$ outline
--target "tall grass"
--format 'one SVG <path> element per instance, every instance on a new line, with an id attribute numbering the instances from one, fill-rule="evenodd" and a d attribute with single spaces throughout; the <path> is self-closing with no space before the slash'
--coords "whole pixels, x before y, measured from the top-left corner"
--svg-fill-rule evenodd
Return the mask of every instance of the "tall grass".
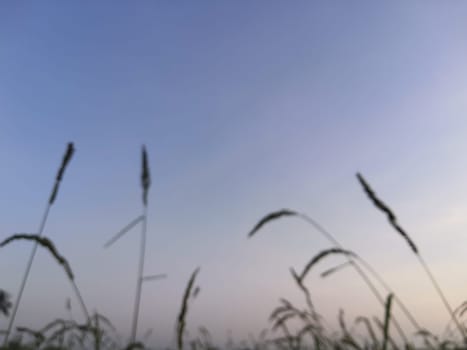
<path id="1" fill-rule="evenodd" d="M 285 217 L 296 217 L 308 223 L 331 243 L 331 247 L 315 254 L 298 272 L 293 268 L 289 269 L 294 282 L 305 298 L 305 307 L 297 306 L 285 298 L 280 298 L 278 306 L 273 309 L 269 316 L 271 334 L 280 333 L 278 337 L 269 338 L 268 332 L 262 332 L 258 342 L 254 336 L 250 336 L 250 343 L 244 342 L 237 346 L 229 341 L 228 350 L 299 350 L 305 349 L 334 350 L 353 349 L 362 350 L 383 350 L 404 348 L 414 349 L 411 341 L 393 314 L 393 303 L 397 304 L 415 328 L 415 336 L 422 339 L 428 349 L 460 349 L 453 339 L 442 339 L 419 326 L 416 320 L 383 279 L 360 255 L 343 247 L 330 232 L 309 216 L 289 209 L 283 209 L 268 214 L 259 220 L 248 233 L 248 237 L 253 237 L 269 223 Z M 142 213 L 114 235 L 103 247 L 109 247 L 137 225 L 141 224 L 141 233 L 136 290 L 132 318 L 130 342 L 118 341 L 119 335 L 109 319 L 95 311 L 90 315 L 75 281 L 75 276 L 68 261 L 58 250 L 52 240 L 43 234 L 51 206 L 55 202 L 65 170 L 74 152 L 73 144 L 69 143 L 64 155 L 41 222 L 38 233 L 17 233 L 0 240 L 0 249 L 16 242 L 26 241 L 33 244 L 33 248 L 7 330 L 0 333 L 4 335 L 4 344 L 0 350 L 41 350 L 90 349 L 98 350 L 117 349 L 146 349 L 145 345 L 136 339 L 143 282 L 165 279 L 166 274 L 144 275 L 146 247 L 148 195 L 151 182 L 147 153 L 144 145 L 141 152 Z M 71 283 L 87 322 L 83 324 L 76 322 L 71 315 L 71 305 L 66 304 L 71 317 L 67 320 L 59 318 L 50 322 L 40 329 L 16 327 L 17 339 L 11 340 L 12 327 L 37 247 L 47 250 L 64 272 Z M 338 332 L 332 330 L 314 304 L 306 279 L 323 260 L 336 255 L 344 257 L 347 261 L 321 273 L 322 278 L 348 267 L 353 267 L 380 303 L 384 312 L 383 318 L 358 316 L 352 324 L 347 322 L 343 308 L 338 311 Z M 358 180 L 374 205 L 385 214 L 390 224 L 405 241 L 419 260 L 450 314 L 449 322 L 446 328 L 446 334 L 453 322 L 465 340 L 465 330 L 459 319 L 467 312 L 467 300 L 453 310 L 430 270 L 421 256 L 418 248 L 407 232 L 403 229 L 394 213 L 376 194 L 361 174 L 357 174 Z M 192 273 L 184 290 L 179 313 L 175 321 L 175 343 L 178 350 L 183 350 L 186 346 L 185 340 L 191 338 L 186 330 L 187 318 L 190 303 L 200 290 L 195 284 L 199 271 L 198 267 Z M 192 350 L 217 350 L 207 329 L 200 326 L 198 337 L 189 343 Z M 0 289 L 0 313 L 8 316 L 11 306 L 9 294 Z M 384 298 L 374 284 L 375 280 L 388 292 Z M 364 340 L 355 330 L 357 326 L 366 332 Z M 394 331 L 398 333 L 402 343 L 392 338 Z"/>
<path id="2" fill-rule="evenodd" d="M 386 350 L 387 348 L 388 341 L 389 337 L 389 330 L 391 314 L 391 307 L 393 296 L 391 293 L 387 298 L 387 300 L 385 306 L 385 314 L 383 332 L 383 341 L 382 350 Z"/>
<path id="3" fill-rule="evenodd" d="M 319 233 L 336 247 L 335 249 L 342 251 L 346 251 L 343 246 L 333 235 L 320 224 L 309 216 L 289 209 L 282 209 L 275 212 L 270 213 L 261 218 L 258 222 L 248 234 L 249 238 L 253 237 L 265 225 L 275 220 L 285 217 L 296 217 L 303 220 L 314 228 Z M 363 280 L 369 289 L 383 308 L 386 303 L 382 295 L 365 272 L 358 263 L 359 261 L 379 283 L 386 289 L 388 293 L 395 295 L 395 294 L 389 286 L 370 264 L 360 257 L 355 254 L 345 254 L 348 262 L 355 270 Z M 397 297 L 396 300 L 402 311 L 417 330 L 421 329 L 418 323 L 401 300 Z M 400 325 L 398 319 L 394 318 L 392 320 L 401 338 L 407 343 L 409 343 L 408 337 Z"/>
<path id="4" fill-rule="evenodd" d="M 200 269 L 198 266 L 193 272 L 189 280 L 184 293 L 183 297 L 180 311 L 177 320 L 176 328 L 177 346 L 178 350 L 183 350 L 183 341 L 184 333 L 186 325 L 186 318 L 188 311 L 189 300 L 191 296 L 196 297 L 198 292 L 192 293 L 195 281 Z"/>
<path id="5" fill-rule="evenodd" d="M 138 273 L 136 285 L 136 291 L 131 338 L 131 342 L 135 342 L 136 338 L 137 328 L 141 298 L 143 279 L 145 257 L 146 245 L 147 223 L 147 208 L 148 200 L 147 202 L 148 193 L 151 182 L 146 150 L 144 146 L 142 148 L 141 177 L 142 197 L 143 207 L 143 211 L 142 215 L 143 217 L 141 235 L 140 255 Z"/>
<path id="6" fill-rule="evenodd" d="M 37 237 L 41 237 L 46 225 L 50 210 L 55 201 L 66 169 L 75 151 L 73 143 L 68 143 L 67 147 L 60 166 L 56 176 L 55 181 L 43 214 L 38 230 Z M 14 304 L 12 313 L 4 341 L 4 345 L 7 344 L 9 336 L 11 332 L 22 297 L 28 278 L 40 240 L 35 240 L 20 286 L 16 301 Z M 83 306 L 83 310 L 87 320 L 89 320 L 89 316 L 82 300 L 81 295 L 73 279 L 72 281 L 71 279 L 73 287 Z"/>
<path id="7" fill-rule="evenodd" d="M 138 224 L 141 223 L 141 233 L 140 248 L 137 277 L 136 282 L 136 290 L 134 304 L 134 308 L 132 320 L 130 340 L 130 344 L 137 344 L 136 339 L 140 305 L 141 301 L 142 286 L 145 281 L 163 278 L 167 276 L 165 274 L 149 276 L 144 276 L 144 267 L 146 247 L 147 223 L 148 194 L 151 182 L 147 152 L 145 146 L 143 145 L 141 153 L 141 173 L 142 203 L 142 214 L 133 220 L 122 229 L 109 240 L 105 243 L 104 248 L 108 248 L 126 233 Z"/>
<path id="8" fill-rule="evenodd" d="M 46 237 L 42 237 L 38 235 L 21 233 L 12 235 L 0 242 L 0 248 L 4 247 L 9 244 L 15 241 L 22 240 L 31 241 L 40 246 L 48 250 L 50 254 L 54 257 L 56 261 L 64 270 L 69 280 L 74 280 L 74 275 L 68 262 L 58 251 L 52 241 Z"/>
<path id="9" fill-rule="evenodd" d="M 391 225 L 404 239 L 409 246 L 411 250 L 417 258 L 429 278 L 430 281 L 437 292 L 451 318 L 455 323 L 458 330 L 466 345 L 467 345 L 467 335 L 465 329 L 460 324 L 456 317 L 454 312 L 440 286 L 427 264 L 421 255 L 417 247 L 406 231 L 401 226 L 398 222 L 396 215 L 393 212 L 382 200 L 378 198 L 376 194 L 361 174 L 357 173 L 357 178 L 368 197 L 376 207 L 386 214 L 388 220 Z"/>

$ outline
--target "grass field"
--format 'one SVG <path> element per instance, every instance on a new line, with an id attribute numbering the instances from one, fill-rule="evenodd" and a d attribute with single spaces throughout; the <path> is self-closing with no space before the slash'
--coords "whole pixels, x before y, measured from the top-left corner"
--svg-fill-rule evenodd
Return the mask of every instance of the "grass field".
<path id="1" fill-rule="evenodd" d="M 436 279 L 421 254 L 416 244 L 402 227 L 393 211 L 382 201 L 361 174 L 357 174 L 357 179 L 371 204 L 385 216 L 397 235 L 403 239 L 422 267 L 445 308 L 450 320 L 443 335 L 431 334 L 411 313 L 409 309 L 374 268 L 355 252 L 346 249 L 330 232 L 308 215 L 289 209 L 282 209 L 268 214 L 261 218 L 246 236 L 252 239 L 258 235 L 264 226 L 273 224 L 275 220 L 296 219 L 303 220 L 329 241 L 330 247 L 313 256 L 301 271 L 290 270 L 291 279 L 303 296 L 303 303 L 296 305 L 284 296 L 270 313 L 268 330 L 261 333 L 257 338 L 237 343 L 231 340 L 221 345 L 213 344 L 209 331 L 201 327 L 197 334 L 187 334 L 186 327 L 190 307 L 199 292 L 196 279 L 201 270 L 196 268 L 188 280 L 181 302 L 174 333 L 176 341 L 175 347 L 179 349 L 207 350 L 224 348 L 261 350 L 272 349 L 284 350 L 315 349 L 413 349 L 417 348 L 438 349 L 456 349 L 467 348 L 467 329 L 460 319 L 467 310 L 467 301 L 455 308 L 450 305 Z M 142 149 L 141 178 L 143 213 L 108 242 L 109 246 L 136 225 L 141 224 L 141 244 L 131 336 L 129 340 L 123 339 L 108 318 L 98 313 L 90 313 L 75 281 L 72 267 L 53 242 L 43 234 L 49 213 L 57 195 L 65 170 L 73 155 L 74 148 L 71 142 L 67 148 L 57 174 L 38 233 L 16 233 L 1 239 L 0 244 L 1 250 L 18 241 L 30 243 L 33 247 L 19 291 L 14 297 L 8 292 L 0 289 L 0 315 L 9 319 L 8 329 L 0 330 L 3 340 L 3 349 L 144 349 L 145 345 L 136 338 L 141 290 L 145 279 L 164 276 L 143 276 L 148 194 L 150 183 L 149 167 L 145 148 Z M 14 324 L 16 313 L 28 276 L 37 249 L 45 249 L 63 270 L 65 276 L 72 286 L 86 322 L 79 323 L 73 319 L 54 319 L 40 329 L 31 329 Z M 330 329 L 322 316 L 316 310 L 306 278 L 321 261 L 336 255 L 344 257 L 347 261 L 321 273 L 322 277 L 338 273 L 343 268 L 353 268 L 381 305 L 378 317 L 358 316 L 348 326 L 343 309 L 339 312 L 337 329 Z M 402 327 L 400 320 L 391 313 L 396 307 L 416 331 L 409 333 Z"/>

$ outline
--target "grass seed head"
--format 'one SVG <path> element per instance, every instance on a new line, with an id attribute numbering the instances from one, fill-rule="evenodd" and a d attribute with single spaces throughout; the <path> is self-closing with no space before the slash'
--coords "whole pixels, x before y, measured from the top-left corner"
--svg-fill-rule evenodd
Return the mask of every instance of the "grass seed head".
<path id="1" fill-rule="evenodd" d="M 192 291 L 196 277 L 200 269 L 199 267 L 194 270 L 191 276 L 188 283 L 183 296 L 181 308 L 179 315 L 177 319 L 177 325 L 176 329 L 177 333 L 177 345 L 179 350 L 183 350 L 183 334 L 185 329 L 186 323 L 186 317 L 188 309 L 188 302 L 189 298 L 192 293 Z"/>
<path id="2" fill-rule="evenodd" d="M 356 257 L 356 254 L 348 250 L 346 250 L 339 248 L 331 248 L 322 251 L 313 257 L 308 263 L 299 277 L 300 281 L 302 281 L 314 265 L 315 265 L 320 261 L 326 257 L 330 255 L 336 255 L 336 254 Z"/>
<path id="3" fill-rule="evenodd" d="M 253 229 L 249 232 L 248 237 L 252 237 L 259 229 L 269 222 L 280 218 L 286 216 L 294 216 L 299 214 L 295 212 L 287 209 L 281 209 L 281 210 L 274 212 L 270 213 L 265 216 L 255 225 Z"/>
<path id="4" fill-rule="evenodd" d="M 9 311 L 12 305 L 11 301 L 10 300 L 10 294 L 5 291 L 1 289 L 0 290 L 0 312 L 4 314 L 4 315 L 8 317 L 9 315 Z"/>
<path id="5" fill-rule="evenodd" d="M 145 146 L 143 144 L 142 151 L 142 163 L 141 180 L 141 184 L 143 191 L 143 202 L 144 206 L 147 206 L 147 201 L 148 191 L 151 183 L 150 174 L 148 163 L 147 154 Z"/>
<path id="6" fill-rule="evenodd" d="M 385 350 L 387 349 L 387 347 L 389 336 L 389 329 L 391 313 L 391 307 L 393 298 L 393 294 L 389 294 L 386 301 L 385 308 L 385 318 L 383 328 L 383 342 L 382 349 Z"/>
<path id="7" fill-rule="evenodd" d="M 68 143 L 67 148 L 63 157 L 61 165 L 57 173 L 57 174 L 53 190 L 52 191 L 49 199 L 49 203 L 51 206 L 54 202 L 56 198 L 61 180 L 62 180 L 65 170 L 73 155 L 75 150 L 72 142 Z"/>
<path id="8" fill-rule="evenodd" d="M 367 182 L 360 173 L 357 173 L 357 177 L 365 192 L 370 199 L 376 207 L 385 213 L 391 225 L 406 241 L 413 252 L 418 256 L 418 249 L 415 244 L 410 237 L 406 232 L 399 224 L 395 215 L 389 207 L 381 200 L 377 197 L 375 193 Z"/>
<path id="9" fill-rule="evenodd" d="M 46 248 L 49 252 L 55 259 L 64 269 L 67 275 L 70 280 L 74 280 L 74 276 L 70 266 L 66 259 L 61 255 L 59 253 L 52 241 L 45 237 L 40 236 L 35 234 L 26 234 L 22 233 L 20 234 L 15 234 L 8 237 L 1 242 L 0 243 L 0 247 L 3 247 L 10 243 L 14 241 L 21 240 L 26 240 L 33 241 L 40 245 L 41 247 Z"/>

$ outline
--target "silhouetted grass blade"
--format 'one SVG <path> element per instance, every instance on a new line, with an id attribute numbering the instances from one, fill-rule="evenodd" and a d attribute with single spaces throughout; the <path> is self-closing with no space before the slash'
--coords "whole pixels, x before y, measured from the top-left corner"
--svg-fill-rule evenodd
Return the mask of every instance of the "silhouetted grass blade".
<path id="1" fill-rule="evenodd" d="M 353 264 L 353 262 L 349 261 L 344 263 L 343 263 L 336 266 L 332 268 L 326 270 L 321 273 L 321 277 L 324 278 L 340 270 Z"/>
<path id="2" fill-rule="evenodd" d="M 342 342 L 346 345 L 358 350 L 362 350 L 358 343 L 357 342 L 353 337 L 347 327 L 345 320 L 345 314 L 343 309 L 339 309 L 338 321 L 343 335 L 342 338 Z"/>
<path id="3" fill-rule="evenodd" d="M 151 181 L 150 176 L 146 149 L 143 144 L 142 149 L 141 178 L 143 207 L 143 220 L 141 234 L 140 254 L 139 257 L 138 272 L 136 284 L 136 292 L 135 296 L 133 316 L 131 336 L 131 342 L 134 343 L 136 339 L 137 328 L 141 301 L 141 295 L 143 282 L 143 278 L 145 257 L 146 245 L 147 223 L 147 197 Z"/>
<path id="4" fill-rule="evenodd" d="M 375 206 L 386 214 L 389 221 L 393 228 L 400 233 L 402 237 L 406 240 L 410 247 L 412 251 L 416 254 L 418 254 L 418 250 L 415 244 L 408 235 L 405 231 L 399 224 L 395 215 L 388 206 L 377 197 L 375 193 L 360 173 L 357 173 L 357 177 L 365 192 Z"/>
<path id="5" fill-rule="evenodd" d="M 356 318 L 355 322 L 356 324 L 361 323 L 363 323 L 365 326 L 371 339 L 373 344 L 373 348 L 377 348 L 377 346 L 378 342 L 374 331 L 370 321 L 367 317 L 361 316 L 360 316 Z"/>
<path id="6" fill-rule="evenodd" d="M 145 347 L 143 346 L 145 345 L 140 342 L 135 342 L 131 343 L 124 349 L 127 350 L 140 349 L 144 349 Z"/>
<path id="7" fill-rule="evenodd" d="M 183 335 L 186 324 L 186 317 L 188 309 L 188 302 L 195 280 L 200 269 L 198 266 L 192 274 L 185 290 L 179 315 L 177 319 L 177 345 L 179 350 L 183 350 Z"/>
<path id="8" fill-rule="evenodd" d="M 299 285 L 301 285 L 302 282 L 301 279 L 294 269 L 292 267 L 289 269 L 292 276 L 295 282 Z"/>
<path id="9" fill-rule="evenodd" d="M 21 240 L 28 240 L 33 241 L 49 251 L 56 260 L 64 269 L 66 273 L 70 280 L 74 279 L 73 273 L 66 259 L 61 255 L 59 253 L 54 245 L 51 240 L 45 237 L 40 236 L 35 234 L 15 234 L 9 237 L 8 237 L 0 243 L 0 247 L 3 247 L 10 243 L 14 241 Z"/>
<path id="10" fill-rule="evenodd" d="M 49 199 L 49 204 L 52 205 L 55 200 L 56 196 L 58 192 L 59 186 L 66 168 L 74 153 L 74 147 L 72 142 L 68 143 L 66 151 L 63 157 L 62 162 L 57 174 L 55 183 Z"/>
<path id="11" fill-rule="evenodd" d="M 356 254 L 348 250 L 346 250 L 339 248 L 331 248 L 322 251 L 313 257 L 307 264 L 304 268 L 300 276 L 298 277 L 300 281 L 304 281 L 303 280 L 308 272 L 309 272 L 311 268 L 324 258 L 330 255 L 338 254 L 342 254 L 348 256 L 356 257 Z"/>
<path id="12" fill-rule="evenodd" d="M 384 335 L 384 323 L 379 319 L 375 316 L 373 317 L 373 321 L 381 331 Z M 388 336 L 387 341 L 390 345 L 391 344 L 392 349 L 393 349 L 397 350 L 398 348 L 395 342 L 392 338 L 388 332 Z M 409 347 L 407 350 L 410 349 Z"/>
<path id="13" fill-rule="evenodd" d="M 168 278 L 166 274 L 157 274 L 155 275 L 150 275 L 142 277 L 142 281 L 151 281 L 156 280 Z"/>
<path id="14" fill-rule="evenodd" d="M 5 291 L 1 289 L 0 290 L 0 312 L 4 314 L 4 315 L 8 317 L 9 315 L 9 309 L 11 308 L 12 304 L 10 300 L 10 294 Z"/>
<path id="15" fill-rule="evenodd" d="M 140 222 L 144 219 L 144 215 L 140 215 L 135 219 L 133 220 L 122 229 L 106 243 L 105 242 L 104 248 L 106 248 L 113 244 L 116 241 Z"/>
<path id="16" fill-rule="evenodd" d="M 25 327 L 18 327 L 16 328 L 18 333 L 23 333 L 31 336 L 35 339 L 34 344 L 38 349 L 45 339 L 45 337 L 41 332 L 32 330 L 32 329 Z"/>
<path id="17" fill-rule="evenodd" d="M 259 229 L 269 222 L 280 218 L 286 216 L 294 216 L 298 215 L 298 213 L 287 209 L 281 209 L 281 210 L 274 212 L 271 213 L 262 218 L 254 227 L 250 232 L 249 231 L 248 237 L 252 237 Z"/>
<path id="18" fill-rule="evenodd" d="M 311 298 L 311 294 L 309 290 L 305 285 L 302 280 L 297 274 L 295 270 L 292 268 L 290 268 L 290 271 L 293 278 L 297 285 L 304 294 L 306 302 L 313 319 L 316 323 L 317 328 L 321 327 L 320 326 L 320 321 L 319 316 L 316 311 Z M 291 304 L 289 303 L 285 305 L 291 306 Z"/>
<path id="19" fill-rule="evenodd" d="M 386 301 L 385 308 L 385 315 L 383 331 L 383 340 L 382 349 L 385 350 L 387 349 L 387 347 L 389 336 L 389 329 L 391 313 L 391 308 L 393 296 L 393 294 L 389 294 Z"/>
<path id="20" fill-rule="evenodd" d="M 452 319 L 455 323 L 464 340 L 465 345 L 467 345 L 467 338 L 466 329 L 459 322 L 455 316 L 453 311 L 442 290 L 428 266 L 422 257 L 414 243 L 403 229 L 399 225 L 396 217 L 393 213 L 376 195 L 369 185 L 362 176 L 361 174 L 357 173 L 357 177 L 367 195 L 378 209 L 382 210 L 387 216 L 390 223 L 402 236 L 406 241 L 424 269 L 434 288 L 435 288 Z"/>
<path id="21" fill-rule="evenodd" d="M 296 317 L 298 315 L 294 312 L 288 312 L 290 313 L 285 313 L 285 314 L 275 319 L 275 320 L 271 328 L 272 331 L 276 331 L 279 328 L 285 326 L 287 321 L 292 318 Z"/>
<path id="22" fill-rule="evenodd" d="M 141 179 L 141 183 L 143 190 L 143 202 L 144 206 L 147 206 L 147 198 L 148 192 L 151 182 L 149 169 L 147 157 L 147 154 L 145 146 L 143 144 L 142 151 L 142 166 Z"/>

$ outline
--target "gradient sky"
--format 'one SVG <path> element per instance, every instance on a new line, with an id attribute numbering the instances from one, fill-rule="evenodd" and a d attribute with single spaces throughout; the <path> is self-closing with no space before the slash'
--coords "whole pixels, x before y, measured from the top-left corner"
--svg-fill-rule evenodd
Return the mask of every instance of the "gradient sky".
<path id="1" fill-rule="evenodd" d="M 68 169 L 45 231 L 70 262 L 88 306 L 110 317 L 124 337 L 129 333 L 136 279 L 139 230 L 133 230 L 108 250 L 102 248 L 106 240 L 141 212 L 140 146 L 147 144 L 152 175 L 146 274 L 167 272 L 168 279 L 144 285 L 139 337 L 154 327 L 150 342 L 161 345 L 171 343 L 183 291 L 192 271 L 201 265 L 198 283 L 202 290 L 188 312 L 188 329 L 192 334 L 205 325 L 220 342 L 230 329 L 235 339 L 244 339 L 268 326 L 268 315 L 282 296 L 305 305 L 290 276 L 289 267 L 300 269 L 317 252 L 331 245 L 300 220 L 285 219 L 270 225 L 250 241 L 245 237 L 258 218 L 283 206 L 308 213 L 329 229 L 346 246 L 366 258 L 381 273 L 426 328 L 440 332 L 449 320 L 446 311 L 404 241 L 390 228 L 384 216 L 369 203 L 354 176 L 360 170 L 396 214 L 419 247 L 454 307 L 467 299 L 467 180 L 467 3 L 430 1 L 353 2 L 339 1 L 149 1 L 11 2 L 0 3 L 0 230 L 3 238 L 12 233 L 36 231 L 67 141 L 74 141 L 77 151 Z M 38 328 L 56 317 L 67 317 L 65 298 L 72 298 L 73 316 L 83 319 L 65 274 L 43 250 L 37 254 L 16 323 Z M 339 308 L 345 308 L 348 322 L 358 315 L 382 315 L 383 310 L 350 268 L 322 281 L 317 272 L 343 261 L 336 257 L 324 263 L 307 282 L 318 310 L 334 325 Z M 0 287 L 15 295 L 32 245 L 17 243 L 0 251 Z M 0 329 L 7 327 L 7 319 L 0 318 Z"/>

